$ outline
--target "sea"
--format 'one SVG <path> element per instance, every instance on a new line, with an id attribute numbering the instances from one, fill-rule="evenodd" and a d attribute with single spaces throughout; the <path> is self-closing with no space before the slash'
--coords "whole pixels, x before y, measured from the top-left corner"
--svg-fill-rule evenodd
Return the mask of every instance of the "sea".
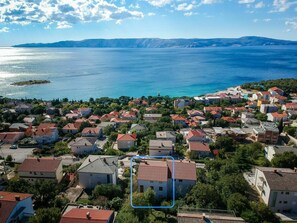
<path id="1" fill-rule="evenodd" d="M 86 100 L 90 98 L 127 96 L 134 97 L 163 95 L 174 96 L 195 96 L 218 91 L 244 83 L 262 80 L 293 77 L 297 78 L 297 47 L 287 46 L 264 46 L 260 47 L 228 47 L 196 48 L 176 49 L 178 48 L 152 49 L 92 48 L 0 48 L 0 96 L 12 98 L 36 98 L 46 100 L 68 98 L 72 100 Z M 11 86 L 14 81 L 37 80 L 50 80 L 49 84 L 26 86 Z"/>

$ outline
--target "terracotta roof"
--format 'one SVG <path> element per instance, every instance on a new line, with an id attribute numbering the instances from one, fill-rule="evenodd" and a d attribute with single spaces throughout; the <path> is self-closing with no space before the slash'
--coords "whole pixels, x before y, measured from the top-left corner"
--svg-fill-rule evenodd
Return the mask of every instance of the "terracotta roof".
<path id="1" fill-rule="evenodd" d="M 52 135 L 54 129 L 55 131 L 56 127 L 52 127 L 50 128 L 38 128 L 37 131 L 36 131 L 32 134 L 35 136 L 48 136 Z"/>
<path id="2" fill-rule="evenodd" d="M 205 137 L 206 135 L 206 133 L 202 130 L 190 130 L 187 135 L 187 139 L 189 139 L 193 137 Z"/>
<path id="3" fill-rule="evenodd" d="M 0 205 L 1 203 L 0 210 L 0 223 L 5 223 L 16 206 L 18 202 L 17 200 L 16 202 L 16 196 L 20 198 L 21 201 L 33 196 L 30 194 L 16 193 L 12 192 L 8 192 L 0 191 Z"/>
<path id="4" fill-rule="evenodd" d="M 172 120 L 177 121 L 184 121 L 188 120 L 184 117 L 180 115 L 173 115 L 171 116 Z"/>
<path id="5" fill-rule="evenodd" d="M 209 145 L 207 143 L 195 142 L 191 142 L 190 141 L 189 146 L 190 151 L 207 152 L 210 152 Z"/>
<path id="6" fill-rule="evenodd" d="M 82 132 L 84 134 L 99 134 L 101 130 L 101 128 L 93 127 L 94 128 L 90 127 L 86 127 L 88 128 L 84 128 Z"/>
<path id="7" fill-rule="evenodd" d="M 268 90 L 270 90 L 278 92 L 276 91 L 282 91 L 283 93 L 283 90 L 277 87 L 273 87 Z"/>
<path id="8" fill-rule="evenodd" d="M 166 182 L 168 179 L 168 167 L 166 162 L 164 161 L 142 161 L 139 166 L 138 171 L 137 179 L 140 180 L 159 181 Z"/>
<path id="9" fill-rule="evenodd" d="M 287 97 L 279 95 L 278 95 L 274 97 L 278 99 L 281 100 L 287 100 Z"/>
<path id="10" fill-rule="evenodd" d="M 286 103 L 285 106 L 287 109 L 297 109 L 297 103 Z"/>
<path id="11" fill-rule="evenodd" d="M 117 123 L 127 123 L 132 121 L 130 120 L 126 120 L 118 118 L 113 118 L 109 121 Z"/>
<path id="12" fill-rule="evenodd" d="M 100 210 L 96 209 L 78 208 L 74 208 L 69 211 L 65 213 L 62 217 L 60 221 L 60 223 L 105 223 L 110 219 L 113 214 L 113 211 L 111 210 Z M 89 213 L 90 218 L 87 218 L 87 213 Z"/>
<path id="13" fill-rule="evenodd" d="M 31 157 L 33 158 L 26 158 L 23 162 L 19 167 L 18 171 L 21 172 L 32 172 L 36 171 L 41 172 L 55 172 L 59 166 L 62 160 L 60 159 L 48 157 L 49 158 L 35 158 Z"/>
<path id="14" fill-rule="evenodd" d="M 222 117 L 222 119 L 228 122 L 235 123 L 237 120 L 235 118 L 231 117 Z"/>
<path id="15" fill-rule="evenodd" d="M 271 115 L 275 118 L 285 118 L 289 116 L 284 112 L 284 113 L 273 112 L 275 113 L 271 113 Z"/>
<path id="16" fill-rule="evenodd" d="M 83 107 L 85 108 L 79 108 L 78 111 L 87 111 L 91 110 L 91 108 L 87 108 Z"/>
<path id="17" fill-rule="evenodd" d="M 170 160 L 166 161 L 146 160 L 148 161 L 142 161 L 139 166 L 137 179 L 139 180 L 156 181 L 166 181 L 171 178 L 173 171 L 173 166 L 172 168 L 173 161 Z M 176 160 L 175 162 L 174 160 L 174 165 L 175 179 L 191 180 L 195 180 L 196 182 L 196 165 L 194 162 L 182 160 Z"/>
<path id="18" fill-rule="evenodd" d="M 262 91 L 261 94 L 264 95 L 270 95 L 270 92 L 266 91 Z"/>
<path id="19" fill-rule="evenodd" d="M 79 126 L 79 124 L 75 123 L 70 123 L 66 125 L 61 129 L 66 130 L 78 130 Z"/>
<path id="20" fill-rule="evenodd" d="M 137 138 L 136 134 L 118 134 L 117 140 L 120 141 L 136 141 L 136 136 Z"/>
<path id="21" fill-rule="evenodd" d="M 56 127 L 56 124 L 54 123 L 41 123 L 38 127 L 38 129 L 42 129 Z"/>
<path id="22" fill-rule="evenodd" d="M 204 110 L 209 112 L 212 111 L 218 111 L 216 112 L 222 111 L 222 108 L 220 107 L 214 107 L 210 106 L 208 107 L 204 107 Z"/>
<path id="23" fill-rule="evenodd" d="M 3 139 L 8 140 L 12 140 L 16 138 L 14 137 L 22 136 L 25 134 L 22 132 L 1 132 L 0 135 L 0 140 L 5 140 Z"/>
<path id="24" fill-rule="evenodd" d="M 100 120 L 101 117 L 96 115 L 92 115 L 87 119 L 92 120 Z"/>

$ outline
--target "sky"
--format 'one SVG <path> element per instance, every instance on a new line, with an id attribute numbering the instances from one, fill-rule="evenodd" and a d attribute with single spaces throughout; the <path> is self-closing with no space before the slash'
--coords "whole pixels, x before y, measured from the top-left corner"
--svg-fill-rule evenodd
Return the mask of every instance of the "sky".
<path id="1" fill-rule="evenodd" d="M 297 0 L 170 0 L 0 0 L 0 46 L 10 46 L 16 44 L 38 42 L 53 42 L 63 40 L 77 40 L 97 38 L 202 38 L 256 36 L 262 36 L 280 39 L 297 40 Z"/>

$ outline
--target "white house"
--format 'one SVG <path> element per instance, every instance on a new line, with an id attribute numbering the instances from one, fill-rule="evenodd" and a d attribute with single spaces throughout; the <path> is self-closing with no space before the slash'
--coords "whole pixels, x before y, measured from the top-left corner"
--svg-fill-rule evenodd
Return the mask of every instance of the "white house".
<path id="1" fill-rule="evenodd" d="M 79 185 L 85 188 L 89 188 L 90 189 L 94 188 L 97 184 L 112 184 L 116 185 L 117 181 L 118 168 L 117 165 L 118 161 L 118 157 L 114 156 L 105 156 L 93 155 L 89 155 L 82 164 L 77 171 L 78 172 L 79 180 Z"/>
<path id="2" fill-rule="evenodd" d="M 183 160 L 174 161 L 154 160 L 142 160 L 139 165 L 137 176 L 138 192 L 144 192 L 149 188 L 153 189 L 155 193 L 157 198 L 161 198 L 172 197 L 173 193 L 173 183 L 175 183 L 175 193 L 176 197 L 184 196 L 196 183 L 196 166 L 194 162 Z M 173 167 L 174 169 L 174 176 L 173 173 Z"/>
<path id="3" fill-rule="evenodd" d="M 187 143 L 195 141 L 204 142 L 208 141 L 207 140 L 206 136 L 207 136 L 205 132 L 202 130 L 190 130 L 186 136 L 185 138 L 186 138 Z"/>
<path id="4" fill-rule="evenodd" d="M 82 136 L 85 137 L 94 137 L 98 138 L 102 137 L 103 133 L 102 129 L 98 127 L 86 127 L 88 128 L 84 128 L 82 131 Z"/>
<path id="5" fill-rule="evenodd" d="M 280 95 L 280 96 L 284 95 L 284 91 L 282 89 L 275 87 L 271 87 L 273 88 L 268 89 L 268 93 L 269 91 L 272 96 L 276 96 Z"/>
<path id="6" fill-rule="evenodd" d="M 129 132 L 130 134 L 135 132 L 135 133 L 143 131 L 147 129 L 146 126 L 139 124 L 132 124 L 130 129 Z"/>
<path id="7" fill-rule="evenodd" d="M 90 108 L 79 108 L 78 110 L 79 114 L 83 117 L 89 116 L 92 112 L 92 109 Z"/>
<path id="8" fill-rule="evenodd" d="M 297 148 L 289 146 L 282 146 L 272 145 L 268 145 L 270 146 L 266 146 L 264 149 L 265 154 L 265 158 L 269 160 L 270 162 L 273 159 L 276 154 L 283 154 L 285 152 L 292 152 L 296 154 L 297 156 Z"/>
<path id="9" fill-rule="evenodd" d="M 38 128 L 37 131 L 33 132 L 32 136 L 35 141 L 40 144 L 46 144 L 53 143 L 57 141 L 59 137 L 58 129 L 55 127 L 50 127 L 48 128 Z"/>
<path id="10" fill-rule="evenodd" d="M 282 113 L 275 112 L 273 113 L 268 113 L 267 116 L 267 120 L 269 121 L 276 122 L 280 122 L 282 119 L 284 122 L 288 121 L 288 114 L 284 112 Z"/>
<path id="11" fill-rule="evenodd" d="M 262 167 L 255 167 L 255 174 L 252 183 L 255 187 L 260 196 L 266 205 L 268 205 L 270 209 L 274 212 L 286 212 L 297 213 L 297 169 L 294 170 L 286 168 Z"/>
<path id="12" fill-rule="evenodd" d="M 32 202 L 32 194 L 17 193 L 13 192 L 8 192 L 0 191 L 0 222 L 2 223 L 23 222 L 24 222 L 25 219 L 34 215 L 34 212 Z"/>
<path id="13" fill-rule="evenodd" d="M 96 144 L 97 138 L 95 137 L 79 137 L 77 138 L 76 138 L 69 143 L 68 146 L 74 154 L 88 154 L 94 152 L 95 152 L 99 149 L 98 148 Z"/>
<path id="14" fill-rule="evenodd" d="M 36 180 L 43 179 L 47 179 L 59 182 L 62 180 L 63 176 L 62 164 L 62 160 L 59 158 L 54 158 L 50 157 L 44 158 L 35 158 L 31 157 L 25 159 L 18 169 L 18 174 L 20 178 L 27 180 L 30 182 L 34 182 Z"/>
<path id="15" fill-rule="evenodd" d="M 171 140 L 150 140 L 149 143 L 149 155 L 152 156 L 168 156 L 173 154 L 173 144 Z"/>
<path id="16" fill-rule="evenodd" d="M 287 103 L 284 105 L 282 105 L 282 109 L 285 111 L 297 111 L 297 103 Z"/>

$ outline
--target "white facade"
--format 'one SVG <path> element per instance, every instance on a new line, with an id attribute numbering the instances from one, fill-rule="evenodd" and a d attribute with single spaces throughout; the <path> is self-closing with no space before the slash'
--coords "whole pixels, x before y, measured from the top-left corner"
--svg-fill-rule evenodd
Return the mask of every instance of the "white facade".
<path id="1" fill-rule="evenodd" d="M 34 135 L 33 133 L 33 138 L 37 143 L 42 144 L 49 144 L 57 141 L 59 137 L 59 134 L 57 128 L 52 128 L 51 130 L 51 134 L 43 135 Z"/>
<path id="2" fill-rule="evenodd" d="M 269 160 L 270 161 L 274 158 L 275 154 L 281 154 L 285 152 L 292 152 L 296 154 L 297 156 L 297 148 L 288 146 L 278 146 L 270 145 L 272 146 L 267 146 L 264 148 L 265 152 L 265 158 Z"/>

